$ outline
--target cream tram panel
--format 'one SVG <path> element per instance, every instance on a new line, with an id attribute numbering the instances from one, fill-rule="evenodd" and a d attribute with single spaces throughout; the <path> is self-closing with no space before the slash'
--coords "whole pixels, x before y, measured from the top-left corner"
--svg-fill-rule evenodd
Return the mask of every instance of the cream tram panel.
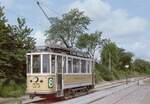
<path id="1" fill-rule="evenodd" d="M 64 87 L 67 88 L 76 87 L 76 85 L 84 85 L 82 86 L 87 85 L 91 85 L 92 83 L 92 74 L 67 74 L 69 75 L 65 74 L 64 77 Z"/>
<path id="2" fill-rule="evenodd" d="M 31 75 L 33 76 L 28 75 L 27 78 L 27 93 L 38 93 L 36 94 L 40 93 L 38 94 L 47 93 L 52 93 L 56 92 L 56 87 L 55 82 L 56 84 L 56 79 L 54 75 L 37 75 L 38 79 L 39 78 L 38 82 L 33 82 L 33 80 L 36 75 L 35 76 Z M 49 88 L 48 81 L 49 78 L 52 78 L 53 79 L 53 83 L 51 84 L 53 84 L 51 88 Z M 44 82 L 39 82 L 42 81 Z"/>

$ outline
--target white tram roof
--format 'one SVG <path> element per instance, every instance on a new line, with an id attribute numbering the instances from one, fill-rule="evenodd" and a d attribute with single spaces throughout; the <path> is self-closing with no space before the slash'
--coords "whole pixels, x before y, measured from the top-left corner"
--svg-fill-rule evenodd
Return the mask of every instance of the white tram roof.
<path id="1" fill-rule="evenodd" d="M 37 53 L 42 52 L 40 53 L 45 52 L 60 53 L 66 54 L 74 56 L 82 57 L 87 58 L 91 58 L 89 54 L 85 52 L 82 52 L 76 49 L 63 47 L 62 46 L 58 46 L 54 45 L 56 46 L 38 46 L 32 50 L 31 51 L 30 53 L 34 53 L 39 52 Z"/>

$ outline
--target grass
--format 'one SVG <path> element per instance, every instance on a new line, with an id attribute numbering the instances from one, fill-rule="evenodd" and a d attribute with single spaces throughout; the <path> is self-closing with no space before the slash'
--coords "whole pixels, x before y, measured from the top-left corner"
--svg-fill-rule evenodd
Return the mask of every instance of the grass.
<path id="1" fill-rule="evenodd" d="M 25 94 L 26 86 L 26 84 L 24 83 L 14 83 L 16 82 L 12 80 L 7 84 L 6 85 L 1 83 L 3 83 L 3 81 L 0 81 L 0 96 L 3 97 L 19 97 Z"/>

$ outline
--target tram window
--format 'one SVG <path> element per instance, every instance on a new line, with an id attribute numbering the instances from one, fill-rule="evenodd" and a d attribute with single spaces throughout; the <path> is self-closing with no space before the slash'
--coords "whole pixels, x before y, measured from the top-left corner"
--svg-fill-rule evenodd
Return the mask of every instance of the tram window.
<path id="1" fill-rule="evenodd" d="M 33 73 L 40 73 L 41 66 L 41 62 L 40 64 L 41 60 L 40 55 L 33 55 Z"/>
<path id="2" fill-rule="evenodd" d="M 86 61 L 85 60 L 81 60 L 81 71 L 82 73 L 86 73 Z"/>
<path id="3" fill-rule="evenodd" d="M 31 73 L 31 56 L 29 54 L 27 57 L 27 73 Z"/>
<path id="4" fill-rule="evenodd" d="M 90 73 L 90 63 L 91 62 L 87 61 L 87 73 Z"/>
<path id="5" fill-rule="evenodd" d="M 68 73 L 72 73 L 72 58 L 68 57 Z"/>
<path id="6" fill-rule="evenodd" d="M 91 61 L 91 73 L 93 71 L 94 67 L 94 63 L 95 62 Z"/>
<path id="7" fill-rule="evenodd" d="M 43 57 L 43 73 L 49 73 L 50 72 L 49 61 L 49 55 L 48 54 L 44 54 Z"/>
<path id="8" fill-rule="evenodd" d="M 73 72 L 75 73 L 79 73 L 80 69 L 80 60 L 78 59 L 73 59 Z"/>
<path id="9" fill-rule="evenodd" d="M 58 73 L 62 73 L 62 56 L 57 56 L 57 69 Z"/>
<path id="10" fill-rule="evenodd" d="M 63 57 L 63 73 L 66 73 L 66 57 Z"/>
<path id="11" fill-rule="evenodd" d="M 55 55 L 52 55 L 51 58 L 51 72 L 54 73 L 55 73 Z"/>

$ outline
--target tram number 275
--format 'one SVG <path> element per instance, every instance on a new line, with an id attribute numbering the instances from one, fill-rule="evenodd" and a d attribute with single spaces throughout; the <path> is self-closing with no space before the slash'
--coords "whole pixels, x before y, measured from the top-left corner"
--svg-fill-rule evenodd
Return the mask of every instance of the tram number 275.
<path id="1" fill-rule="evenodd" d="M 40 88 L 40 84 L 38 83 L 33 83 L 33 88 Z"/>

